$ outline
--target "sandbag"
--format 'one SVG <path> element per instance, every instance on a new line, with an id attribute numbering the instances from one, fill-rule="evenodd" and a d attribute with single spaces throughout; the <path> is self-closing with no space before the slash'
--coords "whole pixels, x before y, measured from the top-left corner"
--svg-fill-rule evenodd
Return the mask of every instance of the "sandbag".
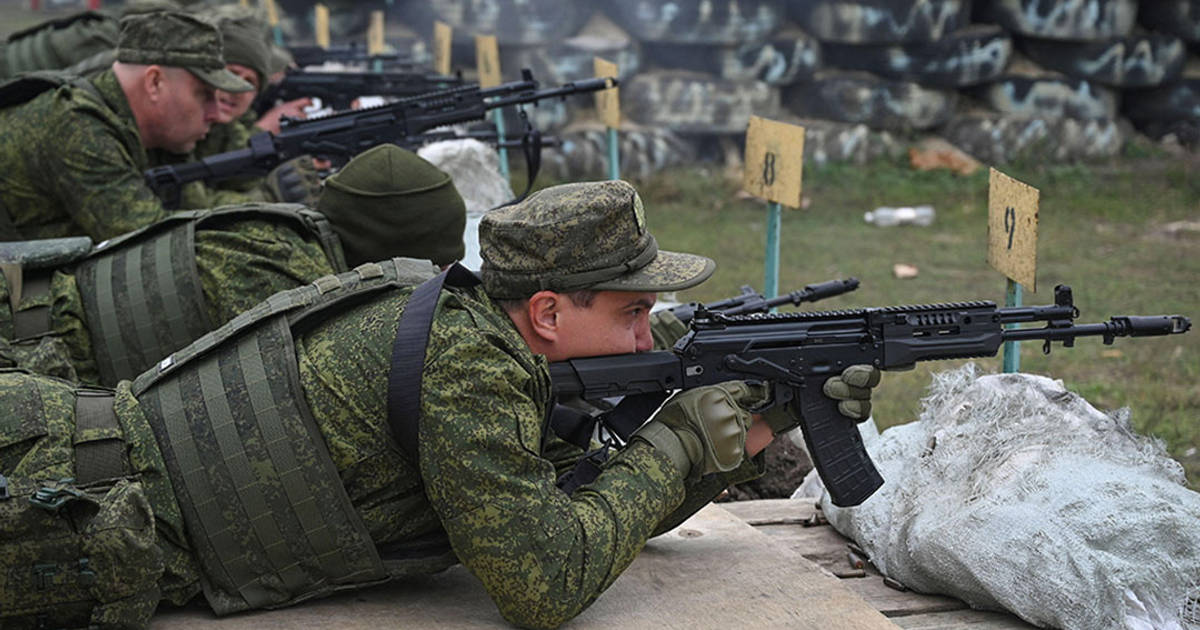
<path id="1" fill-rule="evenodd" d="M 1182 465 L 1169 457 L 1160 441 L 1133 432 L 1128 409 L 1104 413 L 1051 378 L 1027 374 L 979 375 L 973 364 L 936 375 L 918 421 L 886 430 L 866 447 L 885 480 L 883 488 L 857 508 L 837 508 L 825 496 L 820 503 L 831 525 L 863 547 L 879 571 L 916 591 L 953 595 L 980 609 L 1006 609 L 1037 626 L 1070 630 L 1162 628 L 1180 630 L 1200 624 L 1200 494 L 1187 487 Z"/>

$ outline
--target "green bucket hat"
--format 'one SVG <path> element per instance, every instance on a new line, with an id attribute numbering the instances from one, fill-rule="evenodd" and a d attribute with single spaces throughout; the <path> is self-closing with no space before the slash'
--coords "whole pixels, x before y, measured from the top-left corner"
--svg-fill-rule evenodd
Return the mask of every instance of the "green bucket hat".
<path id="1" fill-rule="evenodd" d="M 326 179 L 316 209 L 328 218 L 342 242 L 347 263 L 352 266 L 399 256 L 428 259 L 440 266 L 459 260 L 465 255 L 463 235 L 466 223 L 465 203 L 447 174 L 414 153 L 391 144 L 382 144 L 359 154 L 337 173 Z"/>
<path id="2" fill-rule="evenodd" d="M 221 34 L 213 24 L 189 14 L 173 11 L 158 11 L 127 16 L 122 19 L 117 51 L 117 60 L 124 63 L 181 67 L 215 89 L 233 93 L 253 91 L 252 85 L 226 70 Z"/>
<path id="3" fill-rule="evenodd" d="M 482 218 L 479 229 L 482 260 L 481 275 L 486 292 L 495 299 L 524 299 L 541 290 L 568 292 L 587 289 L 650 292 L 673 291 L 695 286 L 709 277 L 715 269 L 715 262 L 703 256 L 659 250 L 655 239 L 646 229 L 642 201 L 634 188 L 625 181 L 611 180 L 560 185 L 538 191 L 520 203 L 490 212 Z"/>

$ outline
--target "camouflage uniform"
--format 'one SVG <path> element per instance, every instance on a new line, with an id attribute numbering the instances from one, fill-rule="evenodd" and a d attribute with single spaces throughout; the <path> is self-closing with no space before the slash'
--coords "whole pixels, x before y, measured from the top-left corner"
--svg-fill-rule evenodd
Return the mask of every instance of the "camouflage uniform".
<path id="1" fill-rule="evenodd" d="M 712 273 L 711 260 L 659 251 L 644 226 L 640 202 L 626 183 L 612 182 L 531 198 L 490 223 L 484 239 L 484 287 L 445 288 L 438 298 L 422 369 L 418 459 L 414 461 L 394 438 L 387 419 L 388 375 L 398 318 L 413 294 L 410 287 L 393 286 L 348 309 L 293 333 L 299 386 L 341 482 L 372 543 L 382 551 L 445 535 L 455 555 L 389 566 L 391 576 L 436 572 L 456 558 L 479 578 L 507 620 L 528 627 L 555 627 L 582 611 L 626 568 L 651 535 L 676 523 L 706 503 L 726 484 L 759 475 L 761 460 L 747 461 L 727 474 L 685 480 L 670 456 L 638 439 L 608 460 L 596 480 L 567 495 L 554 485 L 568 455 L 580 454 L 548 433 L 548 420 L 552 397 L 547 360 L 532 351 L 492 292 L 511 297 L 540 282 L 563 286 L 617 286 L 631 291 L 643 286 L 690 286 Z M 154 510 L 167 511 L 157 522 L 163 551 L 176 551 L 176 544 L 199 550 L 189 508 L 178 492 L 191 483 L 163 461 L 178 446 L 160 424 L 196 422 L 196 400 L 169 409 L 155 389 L 163 372 L 181 383 L 195 381 L 194 368 L 236 377 L 221 354 L 195 354 L 191 348 L 175 354 L 173 365 L 119 386 L 114 407 L 141 464 L 130 466 L 148 478 L 146 493 Z M 559 202 L 583 200 L 623 203 L 624 235 L 600 235 L 587 231 L 599 224 L 575 221 L 569 211 L 559 214 Z M 164 572 L 163 592 L 179 598 L 197 591 L 195 565 L 179 561 Z M 323 294 L 368 278 L 363 269 L 289 292 L 297 296 Z M 286 303 L 292 296 L 280 293 L 196 344 L 215 343 L 273 303 Z M 0 473 L 40 474 L 39 469 L 8 467 L 30 448 L 28 442 L 0 446 Z M 548 262 L 564 264 L 565 273 L 525 273 Z M 205 592 L 215 609 L 234 609 L 206 585 Z M 523 265 L 520 247 L 536 253 L 541 265 Z M 535 216 L 533 231 L 513 227 L 523 216 Z M 581 242 L 565 244 L 555 225 L 572 225 L 565 233 Z M 0 374 L 0 400 L 15 390 L 3 388 L 13 376 Z M 51 445 L 60 461 L 70 442 Z M 286 369 L 274 365 L 265 367 L 268 380 Z M 208 369 L 187 361 L 207 356 Z M 184 521 L 190 538 L 176 538 Z M 160 494 L 173 483 L 176 495 Z M 209 509 L 232 515 L 219 504 Z"/>
<path id="2" fill-rule="evenodd" d="M 145 226 L 167 216 L 163 206 L 143 181 L 143 172 L 150 164 L 128 99 L 111 69 L 91 80 L 77 79 L 0 111 L 0 176 L 0 201 L 10 223 L 3 236 L 6 240 L 85 235 L 99 241 Z M 211 25 L 181 14 L 155 13 L 123 19 L 118 60 L 128 63 L 182 66 L 212 86 L 229 91 L 242 91 L 250 86 L 224 69 L 219 32 Z"/>
<path id="3" fill-rule="evenodd" d="M 196 216 L 193 252 L 208 322 L 213 329 L 275 293 L 304 285 L 321 277 L 346 270 L 348 258 L 357 265 L 369 257 L 382 259 L 402 255 L 448 264 L 463 255 L 464 204 L 447 175 L 413 153 L 392 145 L 380 145 L 352 159 L 330 182 L 329 196 L 323 195 L 318 206 L 333 225 L 323 225 L 324 219 L 294 204 L 254 204 L 221 208 Z M 18 366 L 36 372 L 84 383 L 114 385 L 116 380 L 99 367 L 95 335 L 100 324 L 89 319 L 81 290 L 96 292 L 95 282 L 78 282 L 74 266 L 60 269 L 51 276 L 48 295 L 23 292 L 17 312 L 49 305 L 49 335 L 14 342 L 13 311 L 7 277 L 0 276 L 0 365 Z M 144 314 L 154 329 L 168 329 L 169 312 L 152 310 Z M 128 290 L 127 280 L 118 280 L 113 291 Z M 148 270 L 143 280 L 149 293 L 153 281 Z M 150 366 L 146 363 L 134 366 L 133 374 Z M 0 261 L 7 250 L 0 244 Z M 346 240 L 345 255 L 339 237 Z M 126 317 L 125 328 L 134 325 Z M 176 291 L 186 291 L 179 282 Z"/>

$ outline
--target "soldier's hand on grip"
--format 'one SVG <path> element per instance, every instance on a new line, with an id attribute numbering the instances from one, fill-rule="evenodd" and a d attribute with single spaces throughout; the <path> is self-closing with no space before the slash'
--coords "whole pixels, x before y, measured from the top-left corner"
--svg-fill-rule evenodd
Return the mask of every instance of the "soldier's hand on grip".
<path id="1" fill-rule="evenodd" d="M 683 475 L 694 478 L 708 473 L 733 471 L 742 463 L 745 453 L 746 432 L 751 422 L 751 415 L 746 406 L 762 396 L 742 381 L 729 381 L 721 384 L 699 387 L 678 394 L 671 399 L 642 427 L 634 434 L 634 438 L 641 438 L 669 456 Z"/>
<path id="2" fill-rule="evenodd" d="M 870 400 L 872 388 L 879 384 L 881 377 L 881 371 L 870 365 L 854 365 L 845 369 L 840 376 L 834 377 L 826 381 L 823 391 L 826 396 L 839 401 L 838 410 L 843 415 L 861 422 L 870 417 L 871 411 L 871 404 Z"/>

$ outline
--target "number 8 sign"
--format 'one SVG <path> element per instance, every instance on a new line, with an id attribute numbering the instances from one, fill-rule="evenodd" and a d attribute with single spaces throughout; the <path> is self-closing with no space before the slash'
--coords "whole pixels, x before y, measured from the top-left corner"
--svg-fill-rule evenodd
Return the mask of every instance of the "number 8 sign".
<path id="1" fill-rule="evenodd" d="M 743 188 L 755 196 L 793 208 L 799 208 L 801 204 L 804 141 L 805 127 L 778 122 L 758 117 L 751 117 L 747 131 Z"/>

